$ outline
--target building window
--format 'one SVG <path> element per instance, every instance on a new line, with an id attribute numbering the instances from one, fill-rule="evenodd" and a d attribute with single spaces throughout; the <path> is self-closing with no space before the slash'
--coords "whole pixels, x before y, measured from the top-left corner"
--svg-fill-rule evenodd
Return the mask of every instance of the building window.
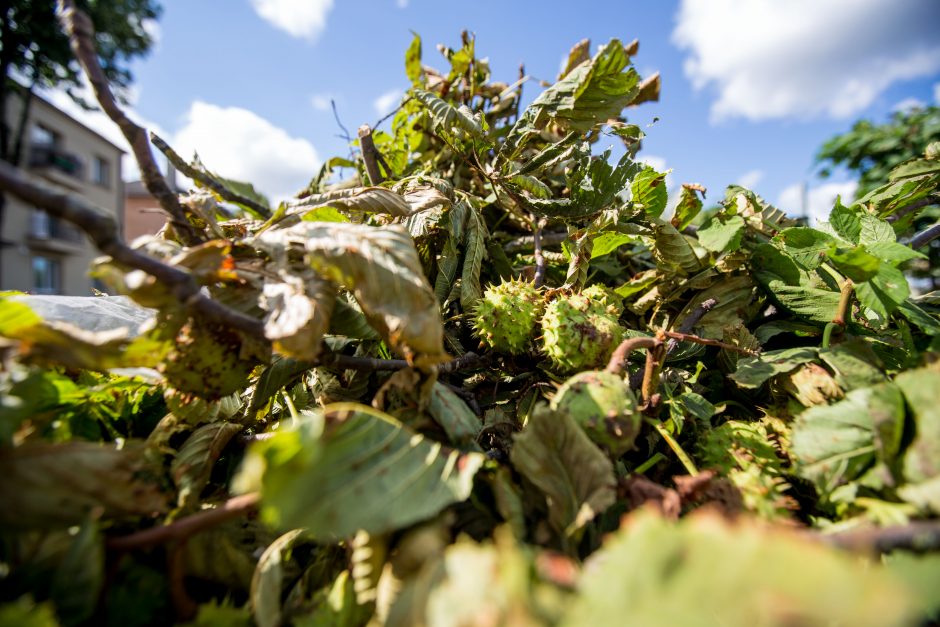
<path id="1" fill-rule="evenodd" d="M 58 260 L 43 256 L 34 256 L 32 259 L 33 283 L 33 291 L 38 294 L 56 294 L 60 292 L 61 278 L 61 265 Z"/>
<path id="2" fill-rule="evenodd" d="M 60 145 L 61 141 L 61 135 L 42 125 L 36 124 L 32 126 L 30 139 L 33 146 L 52 147 L 56 147 Z"/>
<path id="3" fill-rule="evenodd" d="M 49 239 L 52 235 L 52 218 L 45 211 L 36 209 L 32 211 L 31 220 L 31 230 L 30 235 L 35 238 L 42 239 Z"/>
<path id="4" fill-rule="evenodd" d="M 110 180 L 111 176 L 110 171 L 110 163 L 105 159 L 95 155 L 93 162 L 92 175 L 93 182 L 99 185 L 106 187 L 110 187 Z"/>

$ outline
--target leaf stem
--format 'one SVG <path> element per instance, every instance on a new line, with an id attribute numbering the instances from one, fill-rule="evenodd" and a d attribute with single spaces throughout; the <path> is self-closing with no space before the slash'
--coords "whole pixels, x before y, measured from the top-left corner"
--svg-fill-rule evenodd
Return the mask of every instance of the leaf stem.
<path id="1" fill-rule="evenodd" d="M 635 337 L 624 340 L 614 351 L 609 360 L 605 371 L 614 374 L 621 374 L 627 366 L 630 353 L 635 350 L 644 349 L 650 350 L 656 346 L 658 342 L 657 338 L 649 337 Z"/>
<path id="2" fill-rule="evenodd" d="M 653 426 L 673 451 L 688 473 L 692 476 L 696 476 L 700 473 L 691 459 L 663 425 L 660 422 L 652 421 Z"/>

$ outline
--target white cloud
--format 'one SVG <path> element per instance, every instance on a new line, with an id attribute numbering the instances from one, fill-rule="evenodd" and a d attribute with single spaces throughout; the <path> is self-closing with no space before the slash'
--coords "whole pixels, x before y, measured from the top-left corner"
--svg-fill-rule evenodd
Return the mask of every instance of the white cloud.
<path id="1" fill-rule="evenodd" d="M 857 185 L 855 181 L 841 182 L 834 182 L 828 183 L 812 188 L 804 188 L 804 184 L 796 183 L 787 187 L 781 192 L 777 205 L 789 214 L 797 216 L 805 215 L 809 218 L 810 226 L 827 219 L 837 196 L 841 197 L 843 204 L 849 203 L 854 196 Z"/>
<path id="2" fill-rule="evenodd" d="M 316 94 L 311 97 L 310 102 L 312 107 L 316 110 L 321 111 L 326 111 L 330 110 L 332 97 L 327 94 Z"/>
<path id="3" fill-rule="evenodd" d="M 314 41 L 326 26 L 326 18 L 333 5 L 333 0 L 251 0 L 252 6 L 260 17 L 294 37 Z"/>
<path id="4" fill-rule="evenodd" d="M 391 112 L 399 103 L 403 95 L 403 91 L 399 89 L 393 89 L 384 93 L 374 100 L 373 106 L 378 115 L 382 116 Z"/>
<path id="5" fill-rule="evenodd" d="M 892 83 L 929 75 L 940 70 L 940 42 L 935 33 L 940 20 L 940 4 L 934 0 L 828 0 L 824 2 L 810 0 L 682 0 L 672 38 L 675 44 L 690 54 L 685 61 L 685 73 L 697 90 L 713 84 L 719 93 L 711 109 L 713 120 L 738 116 L 753 120 L 794 116 L 846 118 L 859 113 Z"/>
<path id="6" fill-rule="evenodd" d="M 742 174 L 737 180 L 737 184 L 745 188 L 753 191 L 756 186 L 763 180 L 765 173 L 759 169 L 755 169 Z"/>
<path id="7" fill-rule="evenodd" d="M 222 107 L 196 100 L 190 106 L 184 127 L 174 136 L 175 149 L 187 160 L 196 152 L 206 167 L 222 176 L 251 183 L 275 201 L 287 198 L 300 189 L 312 178 L 319 166 L 320 160 L 314 146 L 306 140 L 290 136 L 287 132 L 249 110 L 235 107 Z"/>
<path id="8" fill-rule="evenodd" d="M 407 8 L 408 4 L 409 4 L 409 0 L 396 0 L 396 4 L 398 8 L 403 9 Z"/>
<path id="9" fill-rule="evenodd" d="M 923 101 L 915 97 L 911 97 L 902 100 L 895 104 L 892 108 L 893 111 L 898 112 L 908 112 L 913 109 L 924 108 L 928 105 Z"/>

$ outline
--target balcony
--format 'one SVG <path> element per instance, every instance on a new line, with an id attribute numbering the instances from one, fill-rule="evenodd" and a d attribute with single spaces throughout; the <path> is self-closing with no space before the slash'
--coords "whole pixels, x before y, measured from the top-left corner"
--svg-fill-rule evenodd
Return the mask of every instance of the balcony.
<path id="1" fill-rule="evenodd" d="M 27 236 L 27 243 L 34 249 L 68 254 L 82 252 L 85 247 L 85 242 L 81 233 L 74 227 L 57 219 L 40 210 L 35 210 L 31 215 L 29 232 Z"/>
<path id="2" fill-rule="evenodd" d="M 34 144 L 30 150 L 28 163 L 30 168 L 35 169 L 55 182 L 74 188 L 84 181 L 84 165 L 81 159 L 75 154 L 67 152 L 53 145 L 43 144 Z"/>

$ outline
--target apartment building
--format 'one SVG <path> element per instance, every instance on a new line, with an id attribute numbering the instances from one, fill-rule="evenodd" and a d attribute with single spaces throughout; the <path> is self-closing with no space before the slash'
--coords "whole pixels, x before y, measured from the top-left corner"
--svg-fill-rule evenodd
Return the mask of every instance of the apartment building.
<path id="1" fill-rule="evenodd" d="M 39 96 L 34 94 L 28 113 L 20 168 L 39 181 L 84 198 L 114 217 L 120 226 L 123 220 L 124 192 L 121 171 L 121 149 Z M 17 290 L 35 294 L 57 294 L 75 296 L 93 295 L 93 288 L 100 286 L 89 276 L 90 263 L 99 253 L 80 230 L 6 193 L 6 201 L 0 238 L 0 290 Z M 19 125 L 23 103 L 16 93 L 11 93 L 7 102 L 8 126 L 15 130 Z"/>

